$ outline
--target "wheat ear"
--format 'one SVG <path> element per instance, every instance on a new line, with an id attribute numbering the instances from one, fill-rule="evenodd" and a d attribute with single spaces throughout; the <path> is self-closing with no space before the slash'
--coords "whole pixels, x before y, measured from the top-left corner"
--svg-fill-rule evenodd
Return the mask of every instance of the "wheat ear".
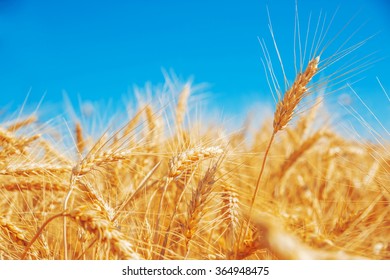
<path id="1" fill-rule="evenodd" d="M 311 80 L 318 70 L 319 56 L 310 61 L 306 69 L 303 73 L 299 73 L 296 79 L 293 84 L 285 93 L 283 99 L 278 102 L 274 115 L 273 128 L 274 129 L 273 133 L 275 134 L 279 131 L 283 129 L 291 120 L 298 105 L 301 101 L 308 93 L 307 85 Z"/>
<path id="2" fill-rule="evenodd" d="M 127 238 L 124 234 L 117 230 L 109 219 L 104 210 L 98 204 L 93 204 L 91 207 L 81 206 L 75 209 L 70 212 L 69 216 L 76 221 L 86 230 L 96 235 L 98 239 L 110 245 L 111 252 L 121 258 L 128 259 L 143 259 L 140 255 L 134 251 L 134 246 Z"/>
<path id="3" fill-rule="evenodd" d="M 245 236 L 249 228 L 250 223 L 251 219 L 254 202 L 257 196 L 258 191 L 261 179 L 264 169 L 268 153 L 275 137 L 276 133 L 284 128 L 289 122 L 292 118 L 298 105 L 303 98 L 309 94 L 307 86 L 311 80 L 318 70 L 319 56 L 310 61 L 306 69 L 303 73 L 298 73 L 297 77 L 294 82 L 292 86 L 285 92 L 283 99 L 278 102 L 274 115 L 273 128 L 273 132 L 270 139 L 265 152 L 260 170 L 256 184 L 254 193 L 250 204 L 249 217 L 244 236 Z M 242 226 L 236 249 L 237 253 L 242 236 L 243 230 Z"/>
<path id="4" fill-rule="evenodd" d="M 62 191 L 62 192 L 67 190 L 67 185 L 59 181 L 58 182 L 54 182 L 38 180 L 32 180 L 28 178 L 23 178 L 21 179 L 8 181 L 3 183 L 0 183 L 0 189 L 3 189 L 9 191 L 36 191 L 45 190 L 58 191 Z"/>
<path id="5" fill-rule="evenodd" d="M 171 158 L 169 162 L 168 175 L 165 182 L 162 195 L 160 201 L 158 209 L 159 216 L 162 210 L 162 205 L 167 189 L 168 185 L 175 179 L 179 178 L 181 176 L 185 177 L 189 175 L 197 165 L 200 161 L 212 158 L 217 156 L 223 153 L 223 150 L 218 146 L 206 147 L 198 146 L 181 153 Z M 155 238 L 156 240 L 157 236 L 160 221 L 157 218 L 155 226 L 155 230 L 156 234 Z"/>
<path id="6" fill-rule="evenodd" d="M 234 247 L 237 237 L 237 230 L 239 226 L 240 214 L 239 216 L 240 210 L 239 201 L 237 191 L 232 186 L 228 185 L 222 185 L 223 193 L 222 191 L 221 197 L 223 205 L 221 211 L 221 218 L 227 228 L 224 232 L 225 239 L 229 248 L 226 248 L 229 250 L 225 253 L 231 257 Z"/>
<path id="7" fill-rule="evenodd" d="M 34 115 L 33 115 L 29 117 L 20 121 L 18 121 L 10 125 L 9 126 L 7 130 L 11 132 L 14 132 L 18 130 L 23 127 L 27 126 L 37 121 L 37 117 Z"/>
<path id="8" fill-rule="evenodd" d="M 179 96 L 179 98 L 176 109 L 176 119 L 175 117 L 177 129 L 178 131 L 182 128 L 181 127 L 183 121 L 187 106 L 187 102 L 191 92 L 190 90 L 190 86 L 188 85 L 189 84 L 185 85 Z"/>
<path id="9" fill-rule="evenodd" d="M 176 178 L 187 173 L 191 171 L 191 170 L 199 161 L 215 157 L 223 153 L 223 149 L 218 146 L 204 147 L 198 146 L 181 153 L 174 157 L 169 161 L 169 165 L 168 178 Z"/>
<path id="10" fill-rule="evenodd" d="M 214 146 L 210 147 L 196 147 L 181 153 L 173 157 L 169 162 L 169 167 L 168 174 L 160 202 L 159 209 L 160 214 L 162 205 L 162 201 L 164 197 L 168 186 L 172 180 L 176 179 L 180 176 L 187 176 L 190 170 L 195 167 L 200 161 L 216 157 L 222 154 L 223 150 L 218 146 Z M 159 257 L 160 259 L 164 256 L 166 248 L 170 233 L 170 229 L 174 218 L 176 214 L 181 200 L 184 194 L 185 186 L 183 190 L 182 190 L 175 208 L 173 212 L 172 217 L 166 231 L 161 252 Z M 155 228 L 158 229 L 159 225 L 159 219 L 157 219 L 156 226 Z"/>
<path id="11" fill-rule="evenodd" d="M 3 230 L 7 232 L 8 233 L 7 235 L 18 244 L 21 245 L 26 246 L 26 244 L 28 244 L 27 238 L 22 229 L 21 229 L 15 225 L 10 221 L 4 217 L 0 217 L 0 230 Z"/>
<path id="12" fill-rule="evenodd" d="M 77 149 L 79 154 L 82 154 L 85 148 L 85 140 L 84 140 L 82 128 L 80 123 L 78 122 L 77 122 L 75 127 L 76 143 Z"/>
<path id="13" fill-rule="evenodd" d="M 217 166 L 215 165 L 206 171 L 206 173 L 203 178 L 199 182 L 197 187 L 192 193 L 192 197 L 189 204 L 187 211 L 187 218 L 186 223 L 184 229 L 184 234 L 186 246 L 187 254 L 189 250 L 189 243 L 193 238 L 197 232 L 200 221 L 204 215 L 204 208 L 208 201 L 215 181 L 214 178 Z"/>

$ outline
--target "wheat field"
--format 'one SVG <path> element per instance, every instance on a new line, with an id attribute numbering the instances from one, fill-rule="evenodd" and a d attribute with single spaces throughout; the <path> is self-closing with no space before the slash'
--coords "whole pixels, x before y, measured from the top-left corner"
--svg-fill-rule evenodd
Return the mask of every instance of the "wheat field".
<path id="1" fill-rule="evenodd" d="M 141 102 L 120 121 L 121 125 L 110 124 L 92 133 L 86 116 L 73 117 L 72 122 L 48 121 L 37 113 L 7 119 L 0 124 L 0 259 L 9 260 L 29 259 L 34 260 L 69 259 L 85 260 L 105 259 L 214 260 L 243 259 L 390 259 L 390 222 L 389 215 L 390 149 L 385 134 L 378 142 L 365 139 L 352 139 L 338 132 L 327 120 L 329 114 L 320 97 L 308 100 L 309 106 L 301 107 L 331 76 L 314 79 L 322 69 L 360 47 L 359 43 L 323 59 L 322 50 L 314 51 L 297 72 L 290 85 L 283 91 L 275 90 L 277 97 L 274 116 L 260 121 L 249 117 L 240 129 L 231 130 L 222 123 L 205 123 L 187 113 L 192 103 L 193 89 L 191 83 L 184 83 L 165 107 L 157 102 Z M 267 51 L 263 47 L 271 79 L 276 77 L 268 62 Z"/>

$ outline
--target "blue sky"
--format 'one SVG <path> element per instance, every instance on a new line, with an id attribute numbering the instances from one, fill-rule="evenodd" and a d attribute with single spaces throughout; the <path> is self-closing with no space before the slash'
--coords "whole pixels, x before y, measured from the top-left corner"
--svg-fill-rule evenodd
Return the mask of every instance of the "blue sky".
<path id="1" fill-rule="evenodd" d="M 155 1 L 132 0 L 128 1 L 68 1 L 18 0 L 8 1 L 0 0 L 0 106 L 10 111 L 21 105 L 30 90 L 29 104 L 35 104 L 45 95 L 44 103 L 61 103 L 63 99 L 62 93 L 64 89 L 72 101 L 76 103 L 78 99 L 96 101 L 119 100 L 130 92 L 134 85 L 142 86 L 149 81 L 154 85 L 164 82 L 162 69 L 172 70 L 184 80 L 194 76 L 194 83 L 208 83 L 212 102 L 228 113 L 238 113 L 256 102 L 273 102 L 267 85 L 261 60 L 262 54 L 258 39 L 264 37 L 271 51 L 272 45 L 267 26 L 268 22 L 266 9 L 268 5 L 275 33 L 286 67 L 292 67 L 294 15 L 294 1 L 270 0 L 181 1 L 177 0 Z M 389 112 L 389 103 L 374 78 L 379 77 L 384 87 L 390 92 L 390 3 L 385 0 L 323 0 L 317 1 L 301 0 L 297 2 L 303 27 L 311 10 L 314 23 L 321 9 L 329 17 L 339 8 L 330 32 L 335 34 L 356 14 L 354 21 L 347 26 L 346 34 L 351 34 L 361 23 L 367 22 L 352 41 L 378 34 L 357 52 L 358 57 L 378 50 L 373 59 L 383 59 L 358 77 L 365 78 L 353 87 L 359 94 L 384 119 Z M 335 44 L 340 44 L 348 35 L 341 35 Z"/>

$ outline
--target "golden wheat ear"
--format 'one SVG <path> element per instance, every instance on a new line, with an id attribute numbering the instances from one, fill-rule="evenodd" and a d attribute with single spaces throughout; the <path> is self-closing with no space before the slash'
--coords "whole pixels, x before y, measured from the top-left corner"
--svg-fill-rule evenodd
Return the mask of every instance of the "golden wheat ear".
<path id="1" fill-rule="evenodd" d="M 308 90 L 308 85 L 318 70 L 318 66 L 320 57 L 318 56 L 310 61 L 306 69 L 303 73 L 299 73 L 291 87 L 286 91 L 282 99 L 277 104 L 274 115 L 273 126 L 273 131 L 264 155 L 254 192 L 250 204 L 250 214 L 252 212 L 259 188 L 262 175 L 264 171 L 266 160 L 270 149 L 276 134 L 284 128 L 290 122 L 297 107 L 304 97 L 310 93 Z M 249 219 L 245 231 L 243 231 L 243 226 L 242 226 L 236 250 L 237 251 L 240 245 L 241 238 L 247 234 L 250 224 L 252 216 L 253 215 L 249 214 Z"/>
<path id="2" fill-rule="evenodd" d="M 297 107 L 304 97 L 308 95 L 308 85 L 318 70 L 318 66 L 320 58 L 318 55 L 317 57 L 311 60 L 308 65 L 306 69 L 303 73 L 299 73 L 291 87 L 284 93 L 283 99 L 278 102 L 276 108 L 274 115 L 273 128 L 274 134 L 283 129 L 291 120 Z"/>

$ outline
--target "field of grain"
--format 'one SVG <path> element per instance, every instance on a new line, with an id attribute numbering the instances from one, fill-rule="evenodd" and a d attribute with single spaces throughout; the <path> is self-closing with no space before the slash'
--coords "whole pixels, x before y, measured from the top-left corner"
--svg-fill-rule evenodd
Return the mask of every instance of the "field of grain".
<path id="1" fill-rule="evenodd" d="M 390 149 L 387 140 L 389 135 L 376 135 L 379 141 L 364 139 L 355 140 L 339 133 L 327 122 L 328 114 L 320 97 L 309 99 L 329 77 L 313 83 L 313 79 L 321 69 L 345 56 L 361 45 L 356 44 L 326 59 L 313 53 L 283 92 L 278 92 L 274 116 L 265 120 L 249 119 L 240 129 L 231 130 L 222 123 L 205 123 L 187 113 L 193 91 L 191 83 L 184 84 L 177 92 L 171 92 L 172 99 L 163 106 L 157 102 L 141 102 L 120 121 L 121 125 L 110 124 L 91 134 L 92 123 L 83 114 L 71 122 L 41 120 L 40 112 L 7 119 L 0 126 L 0 259 L 31 259 L 35 260 L 68 259 L 213 259 L 390 259 L 390 220 L 389 215 Z M 265 50 L 265 65 L 270 68 Z M 276 78 L 271 68 L 270 79 Z"/>

